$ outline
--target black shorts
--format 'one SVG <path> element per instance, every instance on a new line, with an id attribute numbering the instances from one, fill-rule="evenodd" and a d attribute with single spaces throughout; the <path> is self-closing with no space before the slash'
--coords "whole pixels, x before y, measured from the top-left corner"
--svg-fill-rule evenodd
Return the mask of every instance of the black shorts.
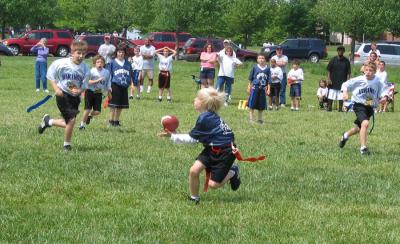
<path id="1" fill-rule="evenodd" d="M 68 124 L 70 120 L 76 118 L 76 116 L 79 112 L 78 107 L 79 109 L 80 100 L 80 96 L 73 96 L 63 91 L 63 95 L 62 97 L 58 96 L 56 96 L 56 100 L 57 106 L 59 110 L 61 113 L 61 115 L 65 121 L 66 124 Z"/>
<path id="2" fill-rule="evenodd" d="M 211 173 L 210 179 L 216 182 L 221 183 L 229 172 L 230 169 L 236 158 L 232 151 L 231 147 L 226 147 L 222 149 L 218 154 L 212 151 L 210 146 L 206 146 L 203 150 L 198 156 L 197 158 L 202 164 L 206 166 L 206 169 L 210 171 Z"/>
<path id="3" fill-rule="evenodd" d="M 200 75 L 200 79 L 214 79 L 215 77 L 215 68 L 207 68 L 201 67 Z"/>
<path id="4" fill-rule="evenodd" d="M 102 95 L 101 91 L 99 92 L 94 92 L 90 90 L 86 90 L 85 95 L 85 110 L 89 110 L 94 109 L 92 110 L 101 112 L 102 99 Z"/>
<path id="5" fill-rule="evenodd" d="M 280 83 L 272 83 L 270 86 L 270 92 L 269 96 L 272 97 L 279 97 L 281 85 Z"/>
<path id="6" fill-rule="evenodd" d="M 158 86 L 160 89 L 163 88 L 170 88 L 170 82 L 171 76 L 169 71 L 160 71 L 158 79 L 159 79 Z"/>
<path id="7" fill-rule="evenodd" d="M 114 83 L 112 83 L 112 98 L 109 102 L 109 104 L 108 106 L 112 108 L 129 108 L 128 95 L 128 88 L 126 87 L 120 86 Z"/>
<path id="8" fill-rule="evenodd" d="M 373 107 L 364 105 L 359 103 L 355 103 L 353 106 L 353 110 L 355 113 L 357 118 L 356 119 L 354 122 L 360 129 L 361 127 L 361 125 L 362 121 L 367 120 L 371 119 L 370 118 L 374 113 Z"/>
<path id="9" fill-rule="evenodd" d="M 251 109 L 261 110 L 265 110 L 267 106 L 266 95 L 265 89 L 263 87 L 261 88 L 255 87 L 257 88 L 252 88 L 250 91 L 250 95 L 248 101 L 248 107 Z"/>

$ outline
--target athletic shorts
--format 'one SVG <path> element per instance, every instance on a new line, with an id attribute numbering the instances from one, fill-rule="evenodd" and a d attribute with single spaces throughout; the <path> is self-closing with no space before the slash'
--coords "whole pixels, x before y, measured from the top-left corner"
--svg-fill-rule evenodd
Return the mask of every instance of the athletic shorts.
<path id="1" fill-rule="evenodd" d="M 143 69 L 142 72 L 142 79 L 144 79 L 147 75 L 148 79 L 152 79 L 154 78 L 154 74 L 153 69 Z"/>
<path id="2" fill-rule="evenodd" d="M 61 115 L 65 121 L 66 124 L 68 124 L 70 120 L 76 118 L 76 116 L 79 112 L 78 107 L 79 109 L 80 100 L 80 96 L 73 96 L 63 91 L 63 95 L 62 97 L 58 96 L 56 96 L 56 100 L 57 106 L 59 110 L 61 113 Z"/>
<path id="3" fill-rule="evenodd" d="M 356 119 L 354 122 L 360 129 L 362 121 L 367 120 L 371 119 L 370 118 L 374 113 L 373 107 L 371 106 L 366 106 L 362 104 L 358 103 L 355 103 L 353 106 L 353 110 L 355 113 L 357 118 Z"/>
<path id="4" fill-rule="evenodd" d="M 120 86 L 114 83 L 112 83 L 112 98 L 109 102 L 109 104 L 108 106 L 112 108 L 129 108 L 128 95 L 128 89 L 129 88 Z"/>
<path id="5" fill-rule="evenodd" d="M 267 108 L 266 93 L 264 88 L 252 88 L 250 91 L 250 95 L 248 101 L 248 107 L 251 109 L 261 110 L 265 110 Z"/>
<path id="6" fill-rule="evenodd" d="M 101 91 L 99 92 L 95 92 L 91 90 L 86 90 L 85 95 L 85 110 L 89 110 L 92 109 L 95 111 L 101 111 L 102 99 L 102 95 L 103 95 Z"/>
<path id="7" fill-rule="evenodd" d="M 163 88 L 168 88 L 169 90 L 170 86 L 170 82 L 171 76 L 169 71 L 160 71 L 158 79 L 159 79 L 158 86 L 160 89 Z"/>
<path id="8" fill-rule="evenodd" d="M 206 146 L 203 150 L 198 156 L 197 158 L 202 164 L 206 166 L 206 169 L 210 171 L 211 173 L 210 179 L 216 182 L 221 183 L 229 172 L 230 169 L 236 158 L 234 154 L 232 153 L 232 149 L 230 145 L 228 147 L 222 148 L 220 152 L 218 153 L 212 151 L 210 146 Z"/>
<path id="9" fill-rule="evenodd" d="M 281 85 L 280 83 L 272 83 L 270 86 L 270 92 L 269 96 L 272 97 L 279 97 Z"/>
<path id="10" fill-rule="evenodd" d="M 301 97 L 301 84 L 295 83 L 296 84 L 292 84 L 290 87 L 290 97 Z"/>
<path id="11" fill-rule="evenodd" d="M 215 68 L 207 68 L 201 67 L 200 75 L 200 79 L 214 79 L 215 77 Z"/>
<path id="12" fill-rule="evenodd" d="M 340 90 L 330 89 L 328 91 L 328 99 L 331 100 L 343 100 L 342 96 L 342 92 Z"/>
<path id="13" fill-rule="evenodd" d="M 133 70 L 133 84 L 134 86 L 138 86 L 139 84 L 139 78 L 140 70 Z"/>

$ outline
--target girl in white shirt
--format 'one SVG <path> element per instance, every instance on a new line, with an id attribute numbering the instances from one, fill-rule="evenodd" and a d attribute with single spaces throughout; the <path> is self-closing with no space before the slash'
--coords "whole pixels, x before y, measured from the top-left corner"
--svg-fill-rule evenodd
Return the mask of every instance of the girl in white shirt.
<path id="1" fill-rule="evenodd" d="M 165 47 L 155 51 L 157 56 L 159 60 L 159 94 L 158 99 L 161 103 L 164 89 L 168 90 L 167 91 L 167 101 L 171 103 L 171 96 L 170 86 L 171 74 L 173 58 L 176 54 L 176 51 L 170 48 L 166 47 Z M 169 54 L 172 53 L 171 55 Z"/>
<path id="2" fill-rule="evenodd" d="M 291 111 L 299 111 L 301 96 L 301 85 L 304 79 L 304 76 L 303 71 L 300 67 L 300 61 L 298 60 L 294 60 L 293 62 L 292 69 L 289 71 L 288 76 L 288 84 L 290 84 L 290 88 L 291 106 Z"/>

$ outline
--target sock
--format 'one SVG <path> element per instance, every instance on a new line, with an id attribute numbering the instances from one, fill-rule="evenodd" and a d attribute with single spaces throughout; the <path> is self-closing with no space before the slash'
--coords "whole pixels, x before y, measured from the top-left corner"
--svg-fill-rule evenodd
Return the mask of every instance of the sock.
<path id="1" fill-rule="evenodd" d="M 72 144 L 69 142 L 64 141 L 64 146 L 67 146 Z"/>
<path id="2" fill-rule="evenodd" d="M 48 126 L 52 126 L 53 122 L 53 119 L 50 119 L 48 123 L 50 125 Z"/>
<path id="3" fill-rule="evenodd" d="M 362 145 L 360 148 L 360 150 L 362 150 L 368 147 L 364 146 L 366 145 Z"/>
<path id="4" fill-rule="evenodd" d="M 345 139 L 348 139 L 349 137 L 347 132 L 346 131 L 343 135 L 344 140 Z"/>
<path id="5" fill-rule="evenodd" d="M 162 96 L 158 96 L 158 99 L 162 99 Z"/>
<path id="6" fill-rule="evenodd" d="M 85 122 L 81 121 L 80 125 L 83 126 L 85 126 Z"/>
<path id="7" fill-rule="evenodd" d="M 167 100 L 171 100 L 171 97 L 169 96 L 167 96 Z"/>
<path id="8" fill-rule="evenodd" d="M 200 198 L 199 196 L 195 196 L 191 195 L 190 198 L 197 201 L 201 199 Z"/>

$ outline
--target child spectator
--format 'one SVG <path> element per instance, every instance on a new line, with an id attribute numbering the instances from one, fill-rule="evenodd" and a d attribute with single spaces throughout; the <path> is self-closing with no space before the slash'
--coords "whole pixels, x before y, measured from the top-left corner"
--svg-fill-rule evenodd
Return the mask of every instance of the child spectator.
<path id="1" fill-rule="evenodd" d="M 35 45 L 29 50 L 33 53 L 37 53 L 37 56 L 35 64 L 35 76 L 36 92 L 40 92 L 40 79 L 42 82 L 42 86 L 43 90 L 47 93 L 49 93 L 48 89 L 47 88 L 47 81 L 46 77 L 47 69 L 47 59 L 49 52 L 49 48 L 45 45 L 47 45 L 47 39 L 45 38 L 41 38 L 39 42 Z"/>
<path id="2" fill-rule="evenodd" d="M 390 90 L 391 84 L 389 84 L 387 76 L 387 73 L 385 69 L 385 62 L 383 61 L 379 61 L 378 69 L 375 76 L 379 78 L 381 82 L 385 85 L 386 89 Z M 391 97 L 389 93 L 388 100 L 383 103 L 380 104 L 380 107 L 378 112 L 386 112 L 387 110 L 387 106 L 390 101 Z"/>
<path id="3" fill-rule="evenodd" d="M 105 60 L 102 56 L 98 54 L 92 60 L 94 67 L 90 71 L 90 76 L 89 83 L 86 89 L 85 94 L 85 108 L 82 119 L 79 129 L 85 129 L 86 125 L 88 125 L 93 117 L 98 115 L 101 113 L 101 109 L 103 92 L 108 92 L 108 99 L 111 99 L 111 87 L 110 74 L 108 70 L 104 68 L 105 66 Z"/>
<path id="4" fill-rule="evenodd" d="M 326 109 L 327 107 L 328 97 L 327 99 L 328 94 L 327 81 L 323 79 L 322 78 L 319 82 L 319 87 L 317 91 L 317 96 L 319 103 L 320 109 Z"/>
<path id="5" fill-rule="evenodd" d="M 53 126 L 64 128 L 64 151 L 71 151 L 71 140 L 76 116 L 79 112 L 80 96 L 83 88 L 86 87 L 90 76 L 90 71 L 88 66 L 83 61 L 87 51 L 87 46 L 86 42 L 82 42 L 74 41 L 71 45 L 71 57 L 55 60 L 50 66 L 47 74 L 47 78 L 50 82 L 55 93 L 57 105 L 62 115 L 62 119 L 51 119 L 48 114 L 44 115 L 42 122 L 38 129 L 39 134 L 42 134 L 46 128 Z"/>
<path id="6" fill-rule="evenodd" d="M 140 49 L 139 47 L 135 47 L 134 52 L 135 55 L 133 56 L 131 60 L 133 72 L 133 81 L 131 85 L 130 99 L 133 99 L 134 92 L 136 89 L 136 99 L 140 99 L 140 81 L 142 76 L 143 62 L 143 58 L 140 54 Z"/>
<path id="7" fill-rule="evenodd" d="M 233 56 L 233 51 L 232 47 L 228 46 L 225 48 L 225 52 L 221 53 L 221 51 L 218 55 L 218 61 L 220 65 L 217 82 L 216 87 L 217 91 L 221 91 L 223 88 L 225 83 L 225 87 L 226 99 L 224 105 L 227 106 L 230 98 L 232 87 L 233 82 L 234 84 L 234 70 L 235 66 L 241 65 L 243 63 L 241 61 L 234 57 Z"/>
<path id="8" fill-rule="evenodd" d="M 253 113 L 254 115 L 254 109 L 258 111 L 258 118 L 257 123 L 263 124 L 262 113 L 267 107 L 266 95 L 267 91 L 267 86 L 271 81 L 271 74 L 270 69 L 267 65 L 265 56 L 261 52 L 257 56 L 257 63 L 253 66 L 248 78 L 249 80 L 248 88 L 249 96 L 248 102 L 249 112 L 249 118 L 250 122 L 254 122 Z"/>
<path id="9" fill-rule="evenodd" d="M 110 67 L 111 81 L 112 97 L 109 102 L 110 112 L 110 119 L 109 124 L 112 126 L 121 126 L 120 121 L 120 117 L 122 110 L 129 108 L 128 97 L 128 88 L 132 81 L 133 74 L 132 67 L 129 62 L 125 59 L 126 51 L 123 46 L 119 46 L 116 50 L 116 57 L 111 63 Z"/>
<path id="10" fill-rule="evenodd" d="M 339 143 L 339 147 L 343 148 L 350 137 L 358 133 L 360 134 L 360 153 L 363 155 L 367 155 L 370 153 L 367 147 L 367 132 L 370 117 L 374 115 L 374 107 L 377 107 L 380 98 L 382 98 L 381 102 L 386 102 L 387 98 L 387 91 L 383 83 L 375 75 L 376 69 L 376 65 L 372 62 L 364 66 L 364 75 L 356 77 L 347 81 L 342 85 L 343 99 L 348 100 L 348 92 L 352 92 L 352 96 L 351 99 L 354 104 L 353 109 L 356 115 L 356 119 L 354 122 L 355 126 L 346 132 L 343 133 Z"/>
<path id="11" fill-rule="evenodd" d="M 281 82 L 283 78 L 283 74 L 282 70 L 278 65 L 277 67 L 277 63 L 275 59 L 271 59 L 270 61 L 271 81 L 268 85 L 267 93 L 268 95 L 269 109 L 272 110 L 273 108 L 273 103 L 272 98 L 274 98 L 275 105 L 275 109 L 278 110 L 280 106 L 279 103 L 281 84 Z"/>
<path id="12" fill-rule="evenodd" d="M 156 53 L 159 60 L 159 94 L 158 99 L 161 103 L 164 90 L 165 89 L 167 89 L 167 101 L 171 103 L 171 96 L 172 96 L 170 88 L 171 74 L 173 58 L 176 54 L 176 51 L 171 49 L 172 48 L 165 47 L 160 49 L 156 50 Z M 159 53 L 163 53 L 162 55 Z M 170 54 L 171 51 L 171 56 Z"/>
<path id="13" fill-rule="evenodd" d="M 372 52 L 376 53 L 378 58 L 382 55 L 381 54 L 379 50 L 378 51 L 376 42 L 372 42 L 370 48 L 371 46 L 371 49 L 368 53 L 368 55 L 369 57 Z"/>
<path id="14" fill-rule="evenodd" d="M 230 128 L 220 117 L 217 112 L 223 105 L 225 98 L 225 94 L 217 92 L 214 88 L 203 88 L 198 92 L 194 102 L 195 109 L 200 113 L 195 126 L 189 134 L 172 134 L 168 131 L 158 134 L 161 136 L 171 136 L 171 140 L 175 143 L 194 143 L 199 142 L 203 144 L 204 148 L 190 169 L 189 174 L 189 184 L 190 194 L 189 201 L 198 204 L 200 200 L 199 191 L 199 186 L 200 182 L 199 178 L 200 174 L 204 169 L 210 173 L 209 187 L 214 189 L 222 187 L 228 181 L 230 181 L 231 189 L 235 191 L 239 188 L 241 181 L 239 175 L 239 167 L 233 164 L 236 158 L 232 151 L 232 147 L 234 143 L 234 134 Z"/>
<path id="15" fill-rule="evenodd" d="M 217 55 L 213 50 L 212 44 L 211 43 L 207 43 L 204 48 L 203 52 L 201 52 L 200 59 L 201 62 L 200 77 L 202 84 L 202 88 L 208 87 L 211 86 L 211 88 L 214 84 L 215 72 L 215 64 L 217 60 Z"/>
<path id="16" fill-rule="evenodd" d="M 299 111 L 300 106 L 301 94 L 301 86 L 304 79 L 304 76 L 302 68 L 300 68 L 300 61 L 298 60 L 294 60 L 292 65 L 292 69 L 290 70 L 288 74 L 288 80 L 292 81 L 287 83 L 291 84 L 290 85 L 291 108 L 291 111 Z"/>

